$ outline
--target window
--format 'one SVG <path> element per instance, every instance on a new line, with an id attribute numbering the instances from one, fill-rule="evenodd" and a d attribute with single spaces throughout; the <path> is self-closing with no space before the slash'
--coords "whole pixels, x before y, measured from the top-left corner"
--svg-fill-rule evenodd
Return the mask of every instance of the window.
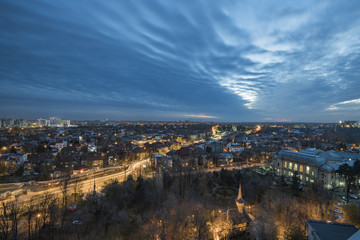
<path id="1" fill-rule="evenodd" d="M 294 164 L 294 170 L 297 171 L 298 169 L 298 165 L 296 164 Z"/>
<path id="2" fill-rule="evenodd" d="M 277 169 L 278 174 L 280 171 L 280 169 Z"/>
<path id="3" fill-rule="evenodd" d="M 278 161 L 278 167 L 280 165 Z"/>
<path id="4" fill-rule="evenodd" d="M 311 175 L 314 176 L 314 171 L 313 172 L 312 170 Z"/>
<path id="5" fill-rule="evenodd" d="M 294 175 L 292 174 L 294 173 L 290 172 L 288 174 L 290 177 Z"/>
<path id="6" fill-rule="evenodd" d="M 303 175 L 298 176 L 300 177 L 300 180 L 303 180 Z"/>
<path id="7" fill-rule="evenodd" d="M 287 166 L 287 162 L 285 160 L 284 162 L 284 168 L 288 167 Z"/>
<path id="8" fill-rule="evenodd" d="M 310 167 L 308 166 L 306 166 L 306 174 L 309 174 L 310 170 Z"/>
<path id="9" fill-rule="evenodd" d="M 310 178 L 306 177 L 306 181 L 309 181 L 309 179 Z"/>
<path id="10" fill-rule="evenodd" d="M 290 161 L 289 165 L 289 169 L 292 169 L 292 163 Z"/>
<path id="11" fill-rule="evenodd" d="M 300 172 L 303 172 L 303 165 L 300 165 Z"/>

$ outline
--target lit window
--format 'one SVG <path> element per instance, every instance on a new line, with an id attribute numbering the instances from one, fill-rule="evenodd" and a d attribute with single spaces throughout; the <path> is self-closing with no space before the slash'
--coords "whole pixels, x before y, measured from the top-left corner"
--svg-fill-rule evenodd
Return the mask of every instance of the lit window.
<path id="1" fill-rule="evenodd" d="M 298 176 L 300 177 L 300 180 L 303 180 L 303 175 Z"/>
<path id="2" fill-rule="evenodd" d="M 277 169 L 278 174 L 280 171 L 280 169 Z"/>
<path id="3" fill-rule="evenodd" d="M 306 177 L 306 181 L 309 181 L 309 179 L 310 178 Z"/>
<path id="4" fill-rule="evenodd" d="M 312 179 L 309 181 L 312 183 L 314 183 L 314 180 Z"/>
<path id="5" fill-rule="evenodd" d="M 287 166 L 287 162 L 285 160 L 284 162 L 284 168 L 288 167 Z"/>
<path id="6" fill-rule="evenodd" d="M 294 164 L 294 170 L 297 171 L 298 169 L 298 165 L 296 164 Z"/>
<path id="7" fill-rule="evenodd" d="M 290 161 L 289 165 L 289 169 L 292 169 L 292 163 Z"/>
<path id="8" fill-rule="evenodd" d="M 309 174 L 310 170 L 310 167 L 308 165 L 306 168 L 306 174 Z"/>
<path id="9" fill-rule="evenodd" d="M 293 176 L 293 173 L 291 172 L 288 173 L 289 176 Z"/>
<path id="10" fill-rule="evenodd" d="M 303 165 L 300 165 L 300 172 L 303 172 Z"/>
<path id="11" fill-rule="evenodd" d="M 314 171 L 313 172 L 312 170 L 311 175 L 314 176 Z"/>

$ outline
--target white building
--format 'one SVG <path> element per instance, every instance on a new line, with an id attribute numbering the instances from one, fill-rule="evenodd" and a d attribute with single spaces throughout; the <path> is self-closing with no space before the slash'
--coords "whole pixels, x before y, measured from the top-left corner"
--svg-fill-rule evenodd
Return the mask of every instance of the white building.
<path id="1" fill-rule="evenodd" d="M 349 158 L 349 154 L 345 152 L 330 151 L 326 152 L 318 149 L 309 148 L 300 152 L 286 151 L 280 151 L 273 159 L 273 166 L 276 174 L 280 176 L 292 177 L 295 171 L 297 171 L 302 182 L 308 182 L 312 183 L 317 182 L 327 188 L 331 188 L 345 185 L 343 180 L 336 172 L 340 166 L 346 163 L 352 167 L 356 159 L 360 159 L 360 154 L 351 154 L 352 158 Z"/>

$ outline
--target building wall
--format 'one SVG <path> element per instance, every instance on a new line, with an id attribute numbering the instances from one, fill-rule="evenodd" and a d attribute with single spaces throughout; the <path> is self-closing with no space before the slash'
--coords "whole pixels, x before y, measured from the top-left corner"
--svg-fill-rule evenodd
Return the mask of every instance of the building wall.
<path id="1" fill-rule="evenodd" d="M 295 171 L 297 171 L 300 179 L 302 182 L 311 183 L 320 182 L 325 188 L 332 188 L 336 186 L 341 186 L 343 181 L 337 175 L 334 171 L 326 171 L 320 170 L 318 166 L 312 166 L 312 165 L 297 161 L 293 159 L 285 158 L 275 158 L 273 162 L 273 166 L 276 174 L 280 176 L 284 176 L 290 178 L 292 177 Z"/>

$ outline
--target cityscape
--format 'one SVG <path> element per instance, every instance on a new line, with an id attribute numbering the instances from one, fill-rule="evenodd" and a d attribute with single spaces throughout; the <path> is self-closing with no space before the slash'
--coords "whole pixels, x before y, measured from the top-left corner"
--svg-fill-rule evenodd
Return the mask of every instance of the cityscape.
<path id="1" fill-rule="evenodd" d="M 0 0 L 0 240 L 103 240 L 208 240 L 360 240 L 360 2 L 354 1 L 211 1 L 144 1 L 22 1 Z"/>

